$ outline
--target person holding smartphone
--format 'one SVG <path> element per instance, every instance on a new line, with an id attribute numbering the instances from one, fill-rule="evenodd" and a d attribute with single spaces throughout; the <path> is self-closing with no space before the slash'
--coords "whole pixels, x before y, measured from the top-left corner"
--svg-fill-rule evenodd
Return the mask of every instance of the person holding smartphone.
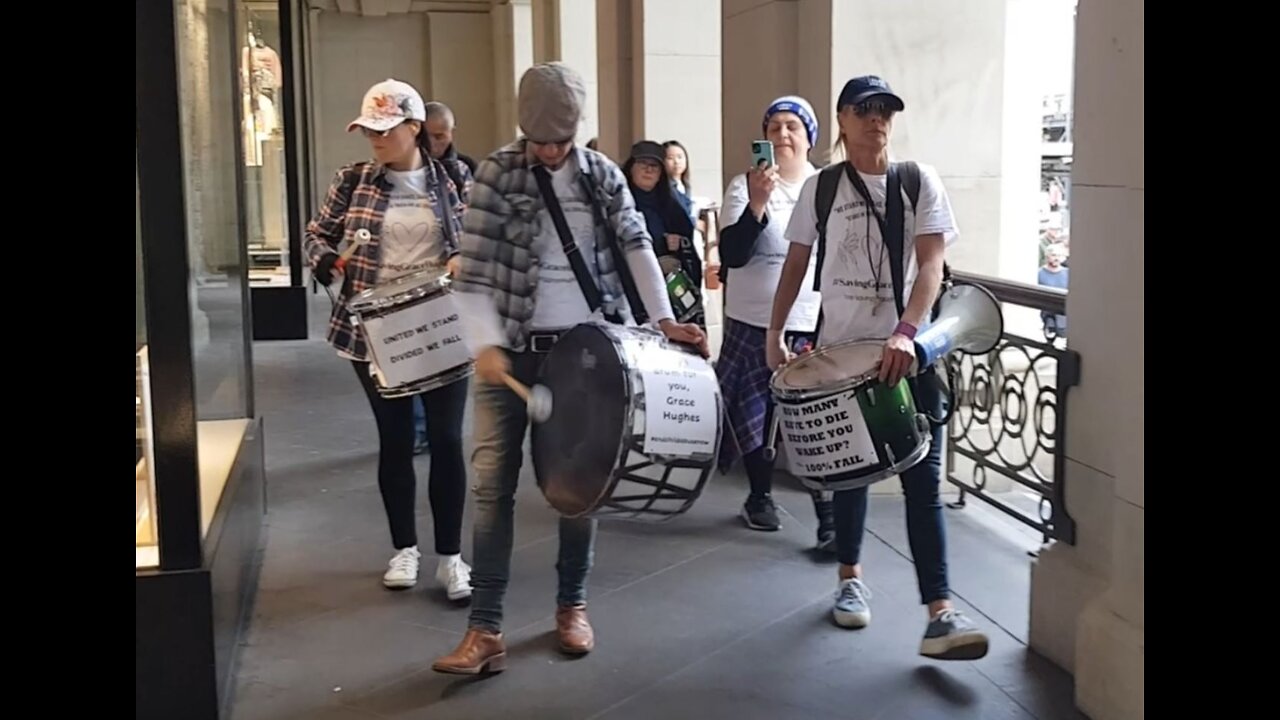
<path id="1" fill-rule="evenodd" d="M 732 179 L 726 191 L 721 216 L 720 249 L 725 296 L 725 338 L 716 366 L 733 436 L 722 443 L 721 468 L 727 469 L 740 453 L 751 488 L 740 514 L 748 528 L 765 531 L 781 529 L 778 511 L 771 494 L 773 465 L 764 452 L 771 439 L 765 436 L 774 409 L 769 384 L 771 371 L 766 362 L 766 337 L 773 301 L 787 251 L 784 233 L 805 180 L 817 171 L 807 158 L 818 137 L 817 117 L 809 103 L 800 97 L 786 96 L 773 101 L 765 111 L 762 128 L 767 140 L 753 143 L 753 169 Z M 813 349 L 821 297 L 812 288 L 812 263 L 809 277 L 786 322 L 789 345 L 798 353 Z M 815 512 L 818 518 L 818 548 L 828 552 L 834 549 L 834 528 L 831 501 L 814 494 Z"/>

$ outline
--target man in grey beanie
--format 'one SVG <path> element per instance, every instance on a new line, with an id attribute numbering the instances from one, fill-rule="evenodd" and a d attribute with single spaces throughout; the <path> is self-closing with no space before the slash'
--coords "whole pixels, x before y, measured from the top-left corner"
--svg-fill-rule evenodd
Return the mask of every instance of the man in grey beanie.
<path id="1" fill-rule="evenodd" d="M 507 658 L 501 627 L 512 550 L 514 498 L 528 423 L 525 403 L 502 382 L 508 372 L 526 386 L 536 382 L 541 364 L 562 333 L 595 317 L 628 324 L 648 318 L 671 340 L 696 346 L 707 357 L 706 336 L 697 325 L 675 323 L 664 280 L 642 215 L 637 211 L 621 170 L 603 154 L 574 145 L 586 93 L 580 76 L 561 62 L 534 65 L 520 79 L 518 118 L 524 136 L 493 153 L 479 164 L 463 226 L 460 272 L 454 280 L 478 379 L 474 400 L 474 437 L 475 506 L 471 608 L 468 631 L 456 649 L 432 664 L 436 672 L 474 674 L 505 670 Z M 590 518 L 560 518 L 556 626 L 562 652 L 582 655 L 594 648 L 594 635 L 586 614 L 586 580 L 592 563 L 596 523 Z M 565 236 L 560 235 L 554 213 L 562 213 Z M 595 204 L 609 225 L 595 223 Z"/>

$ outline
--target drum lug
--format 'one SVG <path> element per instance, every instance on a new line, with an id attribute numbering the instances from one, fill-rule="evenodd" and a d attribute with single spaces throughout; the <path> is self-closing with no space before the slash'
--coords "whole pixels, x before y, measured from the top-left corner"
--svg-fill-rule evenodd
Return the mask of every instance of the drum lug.
<path id="1" fill-rule="evenodd" d="M 931 423 L 928 417 L 922 413 L 916 413 L 916 420 L 918 429 L 922 434 L 927 435 L 931 434 Z"/>

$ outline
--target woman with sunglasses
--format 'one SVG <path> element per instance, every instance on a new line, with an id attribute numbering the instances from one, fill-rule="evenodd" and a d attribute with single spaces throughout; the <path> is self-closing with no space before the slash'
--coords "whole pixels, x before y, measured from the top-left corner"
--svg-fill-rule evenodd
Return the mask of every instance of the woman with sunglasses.
<path id="1" fill-rule="evenodd" d="M 348 131 L 359 129 L 368 138 L 374 159 L 340 168 L 315 219 L 308 225 L 304 243 L 316 280 L 327 285 L 345 273 L 329 323 L 328 340 L 341 357 L 350 361 L 371 405 L 379 435 L 378 481 L 395 551 L 381 582 L 389 589 L 405 589 L 416 585 L 420 558 L 415 517 L 416 478 L 413 462 L 415 438 L 414 407 L 417 396 L 387 400 L 378 393 L 372 376 L 366 340 L 353 326 L 345 305 L 350 298 L 364 290 L 431 267 L 456 271 L 462 205 L 457 191 L 442 164 L 430 156 L 424 103 L 417 90 L 405 83 L 391 79 L 374 85 L 365 95 L 360 116 L 349 124 Z M 421 395 L 426 409 L 431 453 L 429 491 L 438 561 L 436 575 L 451 601 L 463 600 L 471 596 L 470 569 L 461 558 L 461 530 L 466 488 L 461 429 L 468 388 L 467 381 L 459 381 Z M 372 238 L 360 246 L 341 272 L 335 268 L 340 242 L 351 243 L 362 230 Z"/>
<path id="2" fill-rule="evenodd" d="M 865 76 L 851 79 L 840 92 L 837 109 L 841 144 L 848 160 L 809 178 L 803 187 L 786 232 L 789 248 L 774 301 L 767 345 L 767 363 L 774 369 L 792 357 L 783 343 L 783 328 L 805 277 L 814 243 L 821 242 L 818 273 L 821 302 L 818 347 L 850 340 L 886 338 L 879 367 L 879 380 L 891 386 L 905 378 L 913 389 L 918 410 L 936 418 L 944 416 L 938 382 L 924 371 L 914 378 L 906 378 L 915 357 L 913 339 L 918 328 L 928 320 L 942 284 L 945 249 L 958 235 L 948 196 L 935 169 L 918 164 L 920 183 L 915 198 L 907 183 L 897 184 L 903 167 L 890 162 L 888 148 L 895 115 L 905 109 L 902 99 L 879 77 Z M 985 656 L 989 638 L 953 606 L 948 580 L 943 512 L 939 491 L 942 471 L 943 427 L 934 425 L 928 457 L 900 475 L 905 497 L 907 530 L 921 598 L 929 619 L 919 653 L 932 658 L 966 660 Z M 870 589 L 864 581 L 860 553 L 867 512 L 868 487 L 835 492 L 834 506 L 839 583 L 832 617 L 842 627 L 863 628 L 870 622 Z M 883 229 L 890 173 L 902 195 L 902 312 L 898 306 Z M 818 231 L 817 190 L 821 175 L 835 172 L 836 192 L 821 239 Z"/>

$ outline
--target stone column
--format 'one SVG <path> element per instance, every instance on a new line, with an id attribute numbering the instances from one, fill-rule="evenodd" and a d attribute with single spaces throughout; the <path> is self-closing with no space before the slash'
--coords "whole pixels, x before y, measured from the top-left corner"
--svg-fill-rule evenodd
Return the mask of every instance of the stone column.
<path id="1" fill-rule="evenodd" d="M 495 126 L 494 147 L 499 147 L 514 140 L 519 135 L 516 99 L 520 76 L 534 63 L 534 41 L 532 0 L 497 0 L 490 13 L 493 31 L 494 67 Z"/>
<path id="2" fill-rule="evenodd" d="M 1144 0 L 1081 0 L 1078 4 L 1074 114 L 1073 216 L 1069 344 L 1082 354 L 1082 382 L 1069 397 L 1067 506 L 1077 523 L 1077 545 L 1055 544 L 1045 549 L 1033 569 L 1031 646 L 1075 673 L 1077 705 L 1096 720 L 1145 717 L 1145 324 L 1144 320 L 1145 156 Z"/>

